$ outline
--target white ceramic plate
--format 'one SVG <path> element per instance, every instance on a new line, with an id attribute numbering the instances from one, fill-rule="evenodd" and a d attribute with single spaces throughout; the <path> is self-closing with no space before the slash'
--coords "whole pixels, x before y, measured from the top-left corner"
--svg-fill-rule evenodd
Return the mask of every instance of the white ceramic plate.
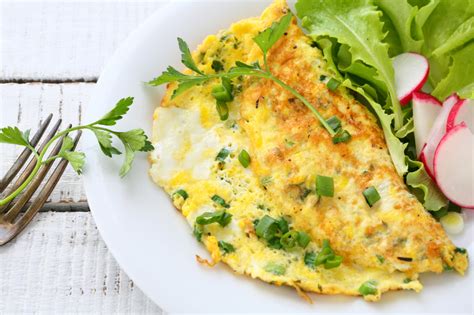
<path id="1" fill-rule="evenodd" d="M 103 238 L 120 265 L 142 290 L 167 312 L 270 312 L 310 312 L 321 313 L 344 312 L 359 313 L 472 312 L 473 302 L 473 274 L 471 270 L 465 278 L 452 273 L 435 276 L 431 275 L 421 276 L 425 287 L 421 294 L 408 291 L 386 293 L 380 303 L 368 303 L 360 298 L 337 296 L 314 296 L 314 304 L 310 305 L 297 296 L 293 289 L 268 285 L 262 282 L 235 275 L 225 266 L 221 264 L 212 269 L 202 266 L 195 261 L 195 254 L 205 255 L 204 250 L 191 235 L 191 231 L 184 219 L 172 206 L 166 194 L 153 184 L 147 175 L 148 165 L 145 153 L 138 156 L 130 173 L 123 179 L 119 178 L 120 157 L 112 161 L 101 154 L 92 136 L 86 136 L 82 144 L 88 159 L 84 180 L 89 203 L 95 220 Z M 205 36 L 216 32 L 243 18 L 258 15 L 271 2 L 267 1 L 209 1 L 205 2 L 174 2 L 165 6 L 155 13 L 128 38 L 114 56 L 101 76 L 96 89 L 96 94 L 86 108 L 84 121 L 91 121 L 101 116 L 122 97 L 135 96 L 135 102 L 126 118 L 116 127 L 122 129 L 143 128 L 150 133 L 152 112 L 162 96 L 163 89 L 146 87 L 144 83 L 162 72 L 168 64 L 181 68 L 176 38 L 179 36 L 187 40 L 191 48 L 195 47 Z M 470 253 L 474 253 L 473 238 L 473 216 L 470 212 L 465 232 L 454 240 L 460 246 L 467 247 Z"/>

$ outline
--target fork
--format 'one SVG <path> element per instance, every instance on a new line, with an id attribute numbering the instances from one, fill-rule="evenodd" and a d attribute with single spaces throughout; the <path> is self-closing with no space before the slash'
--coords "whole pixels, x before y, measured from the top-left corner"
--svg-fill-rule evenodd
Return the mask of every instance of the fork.
<path id="1" fill-rule="evenodd" d="M 45 182 L 41 190 L 31 203 L 27 204 L 44 180 L 54 163 L 54 160 L 42 165 L 33 181 L 29 184 L 23 193 L 9 203 L 0 207 L 0 246 L 4 245 L 13 239 L 27 226 L 42 207 L 52 192 L 62 175 L 68 163 L 66 159 L 61 159 L 50 176 Z M 14 191 L 25 181 L 34 169 L 36 162 L 36 158 L 29 159 L 32 153 L 30 149 L 25 148 L 0 182 L 0 195 L 5 191 L 8 191 L 5 196 Z M 40 126 L 37 132 L 30 140 L 31 145 L 36 148 L 39 153 L 43 150 L 46 144 L 58 132 L 61 122 L 60 118 L 51 129 L 44 140 L 39 144 L 48 127 L 51 122 L 53 116 L 51 113 Z M 50 157 L 57 155 L 61 148 L 63 140 L 65 135 L 57 141 L 50 153 Z M 81 136 L 81 131 L 77 131 L 72 150 L 74 150 Z M 23 171 L 15 181 L 15 177 L 23 168 Z M 22 211 L 25 207 L 26 211 Z"/>

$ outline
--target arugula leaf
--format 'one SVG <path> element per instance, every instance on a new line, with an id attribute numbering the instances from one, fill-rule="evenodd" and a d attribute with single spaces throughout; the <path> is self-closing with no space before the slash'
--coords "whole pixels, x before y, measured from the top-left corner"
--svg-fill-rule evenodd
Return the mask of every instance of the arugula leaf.
<path id="1" fill-rule="evenodd" d="M 91 129 L 95 135 L 98 141 L 100 148 L 105 155 L 111 158 L 113 154 L 120 155 L 121 153 L 118 149 L 112 146 L 112 141 L 111 139 L 112 137 L 110 133 L 101 130 L 95 129 Z"/>
<path id="2" fill-rule="evenodd" d="M 309 35 L 315 40 L 321 37 L 327 36 L 335 38 L 339 43 L 348 45 L 354 62 L 359 60 L 367 65 L 374 67 L 377 71 L 377 75 L 375 78 L 385 83 L 390 96 L 391 108 L 394 114 L 395 129 L 399 129 L 403 125 L 401 109 L 396 93 L 395 86 L 393 68 L 391 61 L 388 54 L 388 45 L 382 41 L 385 37 L 383 30 L 383 25 L 380 19 L 381 12 L 376 9 L 369 0 L 335 0 L 331 1 L 317 0 L 300 0 L 296 3 L 297 13 L 302 20 L 302 24 L 310 33 Z"/>
<path id="3" fill-rule="evenodd" d="M 204 75 L 203 74 L 198 68 L 194 61 L 190 52 L 190 50 L 187 44 L 183 39 L 179 38 L 178 37 L 178 42 L 179 48 L 182 54 L 181 56 L 181 60 L 184 65 L 195 72 L 199 74 Z"/>
<path id="4" fill-rule="evenodd" d="M 20 131 L 18 127 L 5 127 L 0 129 L 0 143 L 3 143 L 19 145 L 27 147 L 31 147 L 31 145 L 29 141 L 29 138 L 30 130 L 23 131 L 25 132 Z"/>
<path id="5" fill-rule="evenodd" d="M 266 56 L 268 52 L 271 48 L 283 35 L 287 30 L 290 24 L 293 17 L 293 13 L 289 12 L 278 21 L 273 23 L 270 27 L 261 32 L 253 39 L 255 43 L 259 46 L 262 51 L 264 56 L 265 63 L 266 65 Z"/>
<path id="6" fill-rule="evenodd" d="M 57 156 L 65 159 L 68 160 L 70 164 L 77 173 L 77 174 L 81 174 L 82 172 L 85 161 L 85 154 L 82 152 L 70 151 L 72 150 L 74 146 L 74 142 L 72 138 L 68 136 L 65 136 L 60 150 Z"/>
<path id="7" fill-rule="evenodd" d="M 439 210 L 447 205 L 448 201 L 444 195 L 440 192 L 437 186 L 433 181 L 426 171 L 422 162 L 412 160 L 406 156 L 406 160 L 411 170 L 406 177 L 406 181 L 408 185 L 421 191 L 421 201 L 426 209 L 433 211 Z"/>
<path id="8" fill-rule="evenodd" d="M 123 117 L 128 111 L 130 107 L 133 103 L 134 98 L 132 97 L 126 97 L 128 98 L 123 98 L 117 102 L 117 103 L 113 109 L 102 117 L 101 119 L 90 125 L 95 125 L 95 124 L 111 126 L 116 124 L 117 121 L 123 118 Z"/>

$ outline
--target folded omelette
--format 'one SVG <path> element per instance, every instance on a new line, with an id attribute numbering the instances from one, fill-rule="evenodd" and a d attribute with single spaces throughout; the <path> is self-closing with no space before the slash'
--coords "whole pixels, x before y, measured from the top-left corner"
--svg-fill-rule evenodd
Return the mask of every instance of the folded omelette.
<path id="1" fill-rule="evenodd" d="M 152 141 L 155 149 L 150 156 L 152 179 L 170 195 L 176 207 L 188 221 L 196 238 L 204 244 L 212 258 L 211 264 L 223 261 L 236 272 L 274 284 L 292 286 L 303 296 L 305 291 L 327 294 L 363 295 L 366 300 L 378 300 L 384 291 L 405 289 L 418 291 L 423 288 L 417 276 L 424 272 L 440 273 L 447 269 L 454 269 L 462 275 L 468 266 L 466 251 L 456 247 L 447 236 L 441 226 L 409 191 L 393 166 L 382 132 L 373 114 L 342 88 L 330 92 L 323 80 L 329 75 L 321 52 L 302 31 L 293 20 L 288 30 L 268 53 L 268 65 L 275 76 L 295 89 L 314 105 L 324 117 L 337 116 L 352 136 L 349 142 L 334 144 L 330 136 L 307 108 L 291 94 L 270 80 L 252 77 L 239 77 L 233 80 L 236 95 L 229 105 L 229 118 L 221 122 L 211 91 L 216 82 L 208 82 L 192 88 L 172 99 L 171 95 L 177 84 L 170 84 L 160 106 L 154 112 Z M 201 72 L 210 74 L 233 67 L 236 61 L 248 63 L 263 62 L 263 54 L 252 39 L 288 12 L 286 2 L 278 0 L 264 11 L 261 17 L 246 19 L 231 25 L 229 29 L 207 37 L 192 55 Z M 316 193 L 316 177 L 331 177 L 334 185 L 332 198 Z M 375 187 L 381 197 L 371 208 L 362 193 L 368 187 Z M 282 243 L 274 242 L 264 235 L 271 232 Z"/>

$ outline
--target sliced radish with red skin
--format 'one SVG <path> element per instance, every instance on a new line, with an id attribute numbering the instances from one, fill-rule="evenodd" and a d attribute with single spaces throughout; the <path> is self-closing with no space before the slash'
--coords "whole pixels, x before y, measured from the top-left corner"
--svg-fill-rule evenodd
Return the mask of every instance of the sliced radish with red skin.
<path id="1" fill-rule="evenodd" d="M 456 95 L 452 95 L 446 99 L 443 103 L 442 109 L 436 118 L 430 131 L 426 144 L 423 148 L 420 154 L 420 160 L 425 164 L 425 168 L 430 176 L 435 180 L 433 165 L 434 156 L 437 147 L 446 132 L 446 128 L 447 118 L 451 110 L 456 103 L 459 99 Z"/>
<path id="2" fill-rule="evenodd" d="M 457 94 L 455 93 L 453 93 L 443 101 L 443 106 L 451 106 L 451 107 L 455 105 L 455 104 L 461 100 Z"/>
<path id="3" fill-rule="evenodd" d="M 397 96 L 401 104 L 404 105 L 408 103 L 412 98 L 412 93 L 421 89 L 427 80 L 429 72 L 429 64 L 427 59 L 422 55 L 414 53 L 403 53 L 393 58 L 392 60 L 394 71 L 395 84 Z"/>
<path id="4" fill-rule="evenodd" d="M 438 100 L 430 95 L 424 93 L 418 92 L 414 92 L 412 101 L 413 107 L 414 134 L 415 138 L 416 149 L 417 155 L 420 155 L 422 149 L 425 145 L 428 139 L 429 134 L 432 127 L 436 118 L 441 111 L 442 107 L 442 103 Z"/>
<path id="5" fill-rule="evenodd" d="M 469 129 L 465 123 L 463 122 L 450 130 L 441 140 L 438 147 L 435 152 L 434 165 L 435 174 L 439 188 L 449 200 L 458 205 L 465 208 L 474 208 L 474 135 Z"/>
<path id="6" fill-rule="evenodd" d="M 467 99 L 465 100 L 461 100 L 457 102 L 451 110 L 448 116 L 446 128 L 446 131 L 448 131 L 454 127 L 464 121 L 468 127 L 472 131 L 474 131 L 474 100 Z"/>

